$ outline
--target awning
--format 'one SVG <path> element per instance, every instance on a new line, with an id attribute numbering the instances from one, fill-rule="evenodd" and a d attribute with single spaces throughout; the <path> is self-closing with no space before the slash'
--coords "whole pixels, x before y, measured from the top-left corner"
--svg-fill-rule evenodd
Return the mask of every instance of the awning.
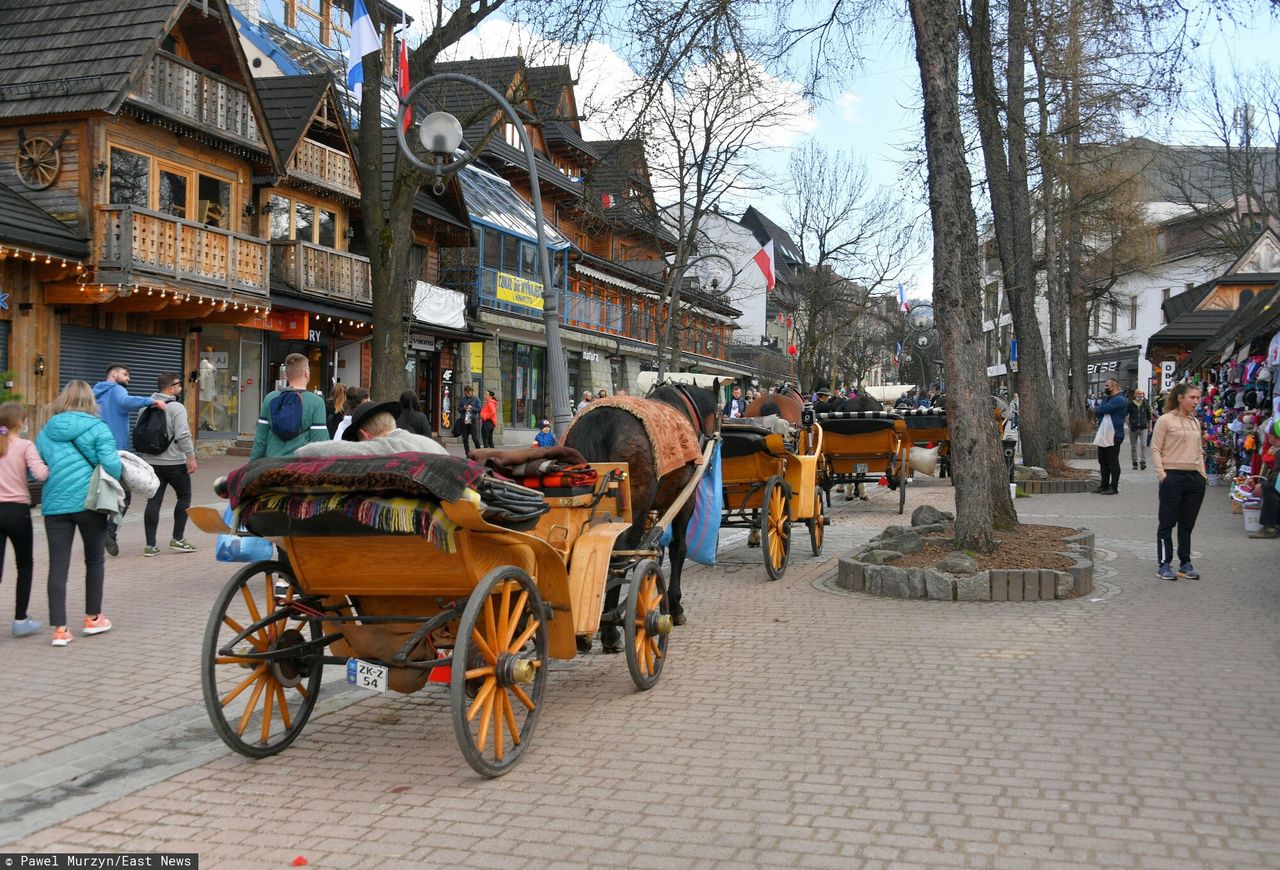
<path id="1" fill-rule="evenodd" d="M 655 290 L 650 289 L 591 267 L 575 262 L 573 266 L 574 270 L 593 279 L 619 287 L 650 298 L 660 298 L 660 294 Z"/>

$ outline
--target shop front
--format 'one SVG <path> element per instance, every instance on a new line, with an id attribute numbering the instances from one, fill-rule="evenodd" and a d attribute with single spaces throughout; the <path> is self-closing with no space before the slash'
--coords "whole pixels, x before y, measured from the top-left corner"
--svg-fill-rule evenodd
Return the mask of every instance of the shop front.
<path id="1" fill-rule="evenodd" d="M 533 430 L 537 428 L 539 421 L 550 416 L 550 405 L 546 390 L 546 347 L 517 341 L 499 340 L 498 345 L 500 376 L 500 383 L 498 391 L 501 420 L 504 426 Z"/>
<path id="2" fill-rule="evenodd" d="M 263 361 L 264 331 L 228 325 L 210 325 L 192 327 L 197 343 L 199 359 L 196 378 L 197 438 L 233 438 L 254 433 L 263 395 Z"/>
<path id="3" fill-rule="evenodd" d="M 1138 384 L 1139 360 L 1140 347 L 1133 346 L 1089 354 L 1087 366 L 1088 384 L 1088 395 L 1093 396 L 1101 395 L 1106 381 L 1114 378 L 1129 395 L 1139 387 L 1149 391 L 1149 384 Z"/>

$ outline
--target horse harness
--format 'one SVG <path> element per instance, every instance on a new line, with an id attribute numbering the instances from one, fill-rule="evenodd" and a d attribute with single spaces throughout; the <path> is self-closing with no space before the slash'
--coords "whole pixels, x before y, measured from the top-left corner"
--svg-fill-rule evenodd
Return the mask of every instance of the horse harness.
<path id="1" fill-rule="evenodd" d="M 686 384 L 674 382 L 670 384 L 682 398 L 691 423 L 698 435 L 700 449 L 704 447 L 708 436 L 701 415 L 697 412 L 697 407 Z"/>

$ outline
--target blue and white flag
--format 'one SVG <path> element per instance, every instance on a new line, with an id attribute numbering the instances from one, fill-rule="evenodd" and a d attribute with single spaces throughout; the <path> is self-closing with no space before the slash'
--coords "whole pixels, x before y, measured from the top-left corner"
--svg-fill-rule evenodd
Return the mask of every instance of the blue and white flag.
<path id="1" fill-rule="evenodd" d="M 907 302 L 905 291 L 903 284 L 899 282 L 897 286 L 898 294 L 898 299 L 901 309 L 904 313 L 909 310 L 909 306 Z"/>
<path id="2" fill-rule="evenodd" d="M 347 88 L 354 93 L 358 102 L 361 98 L 363 78 L 362 60 L 364 56 L 381 48 L 381 41 L 363 0 L 354 0 L 350 38 L 348 47 L 347 70 Z"/>
<path id="3" fill-rule="evenodd" d="M 896 342 L 896 350 L 894 358 L 895 364 L 901 358 L 902 352 L 902 346 L 901 342 Z"/>

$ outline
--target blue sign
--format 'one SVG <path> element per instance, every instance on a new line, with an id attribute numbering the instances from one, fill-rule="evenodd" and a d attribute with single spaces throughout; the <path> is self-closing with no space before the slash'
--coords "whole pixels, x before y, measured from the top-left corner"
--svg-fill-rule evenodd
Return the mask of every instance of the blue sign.
<path id="1" fill-rule="evenodd" d="M 0 293 L 0 310 L 9 310 L 9 293 Z"/>
<path id="2" fill-rule="evenodd" d="M 1018 347 L 1016 339 L 1011 339 L 1010 344 L 1010 354 L 1009 352 L 1010 361 L 1016 362 L 1018 359 Z"/>

